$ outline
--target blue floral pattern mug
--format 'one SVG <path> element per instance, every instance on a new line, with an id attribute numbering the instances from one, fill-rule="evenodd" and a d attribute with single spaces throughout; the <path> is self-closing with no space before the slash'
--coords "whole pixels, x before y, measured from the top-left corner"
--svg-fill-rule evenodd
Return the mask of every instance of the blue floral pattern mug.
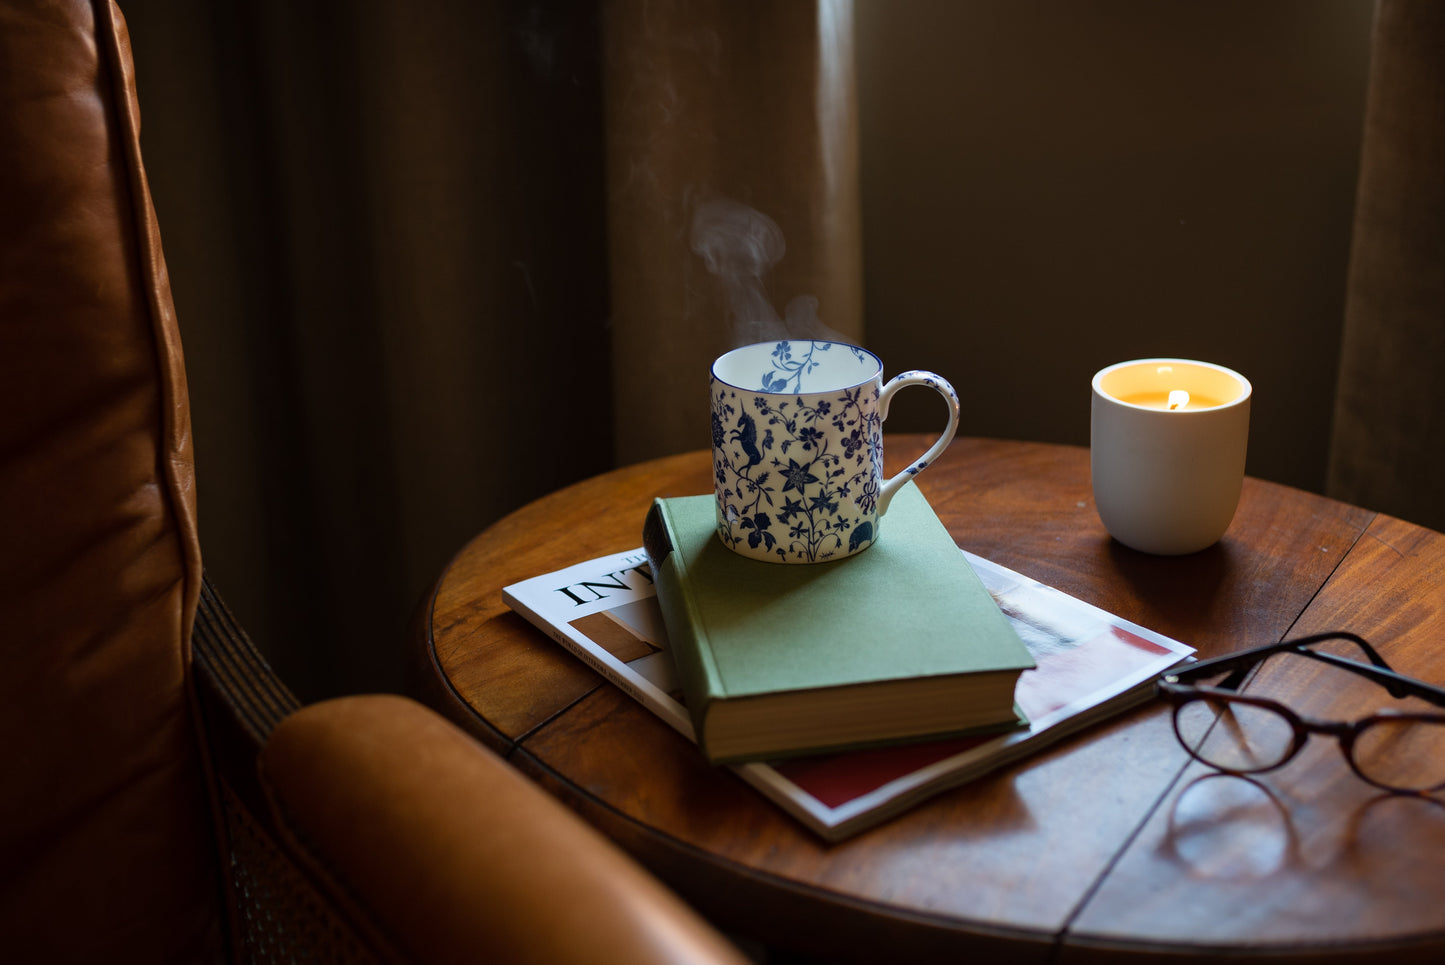
<path id="1" fill-rule="evenodd" d="M 745 556 L 770 562 L 809 563 L 839 559 L 864 550 L 878 538 L 881 520 L 895 491 L 942 454 L 956 433 L 960 409 L 957 394 L 948 382 L 932 372 L 910 370 L 883 384 L 881 360 L 863 348 L 836 341 L 789 340 L 749 344 L 722 355 L 713 364 L 711 382 L 711 431 L 719 537 L 726 546 Z M 924 456 L 890 479 L 884 480 L 882 428 L 892 396 L 902 387 L 928 385 L 948 402 L 948 425 Z"/>

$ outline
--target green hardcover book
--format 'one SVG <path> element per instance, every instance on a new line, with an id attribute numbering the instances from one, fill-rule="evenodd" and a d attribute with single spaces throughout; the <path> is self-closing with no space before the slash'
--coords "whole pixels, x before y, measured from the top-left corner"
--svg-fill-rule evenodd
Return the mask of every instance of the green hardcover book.
<path id="1" fill-rule="evenodd" d="M 712 762 L 739 762 L 954 734 L 1005 730 L 1024 724 L 1013 698 L 1018 676 L 1035 662 L 916 485 L 899 490 L 881 524 L 880 539 L 864 552 L 828 563 L 789 564 L 754 561 L 730 551 L 715 536 L 715 501 L 711 495 L 657 499 L 648 514 L 643 534 L 671 647 L 699 745 Z"/>

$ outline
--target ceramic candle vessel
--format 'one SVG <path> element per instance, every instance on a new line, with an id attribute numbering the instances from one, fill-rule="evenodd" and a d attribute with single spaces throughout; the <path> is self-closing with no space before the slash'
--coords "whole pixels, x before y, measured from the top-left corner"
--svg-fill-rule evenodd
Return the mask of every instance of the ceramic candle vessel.
<path id="1" fill-rule="evenodd" d="M 1096 372 L 1092 382 L 1091 471 L 1095 507 L 1106 529 L 1118 541 L 1134 549 L 1159 555 L 1181 555 L 1205 549 L 1221 539 L 1236 512 L 1244 475 L 1252 386 L 1243 375 L 1222 366 L 1182 359 L 1145 359 L 1119 363 Z"/>

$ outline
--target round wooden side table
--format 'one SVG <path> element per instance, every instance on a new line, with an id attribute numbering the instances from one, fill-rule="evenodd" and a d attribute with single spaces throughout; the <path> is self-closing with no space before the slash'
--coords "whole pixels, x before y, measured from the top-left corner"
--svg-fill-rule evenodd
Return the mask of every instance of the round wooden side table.
<path id="1" fill-rule="evenodd" d="M 502 519 L 464 546 L 441 575 L 419 619 L 412 650 L 416 694 L 491 746 L 626 848 L 724 929 L 825 960 L 1062 962 L 1191 961 L 1267 956 L 1270 962 L 1445 962 L 1445 801 L 1383 794 L 1353 776 L 1331 740 L 1315 739 L 1287 767 L 1252 780 L 1221 776 L 1189 759 L 1172 733 L 1168 709 L 1156 700 L 838 844 L 826 845 L 724 769 L 709 766 L 691 744 L 505 607 L 499 591 L 507 584 L 641 544 L 641 521 L 653 498 L 711 492 L 708 455 L 700 451 L 622 468 L 551 494 Z M 1445 538 L 1433 531 L 1288 487 L 1248 478 L 1235 522 L 1219 545 L 1188 557 L 1151 557 L 1122 547 L 1105 534 L 1091 502 L 1087 450 L 1079 447 L 960 438 L 918 483 L 962 547 L 1194 647 L 1202 658 L 1322 630 L 1348 629 L 1367 637 L 1401 673 L 1445 683 Z M 887 441 L 890 465 L 922 452 L 922 437 L 894 436 Z M 1285 679 L 1303 697 L 1317 684 Z"/>

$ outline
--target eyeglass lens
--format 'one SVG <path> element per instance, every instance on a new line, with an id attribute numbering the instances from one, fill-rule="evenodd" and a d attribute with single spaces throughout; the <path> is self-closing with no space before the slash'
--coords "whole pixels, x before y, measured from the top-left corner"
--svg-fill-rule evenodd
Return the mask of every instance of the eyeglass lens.
<path id="1" fill-rule="evenodd" d="M 1179 739 L 1196 758 L 1219 769 L 1239 773 L 1251 773 L 1271 769 L 1289 758 L 1297 740 L 1294 726 L 1288 718 L 1267 706 L 1202 697 L 1182 703 L 1175 711 L 1175 726 Z M 1445 722 L 1430 717 L 1374 718 L 1357 733 L 1348 754 L 1360 775 L 1376 785 L 1398 791 L 1426 791 L 1445 786 Z"/>
<path id="2" fill-rule="evenodd" d="M 1370 781 L 1382 786 L 1401 791 L 1426 791 L 1445 785 L 1445 723 L 1429 719 L 1380 717 L 1373 720 L 1356 735 L 1351 755 L 1358 771 Z"/>
<path id="3" fill-rule="evenodd" d="M 1245 773 L 1261 771 L 1277 766 L 1288 757 L 1294 746 L 1295 732 L 1292 723 L 1277 712 L 1261 706 L 1201 697 L 1180 705 L 1175 711 L 1175 726 L 1179 739 L 1192 754 L 1206 763 L 1224 770 Z"/>

